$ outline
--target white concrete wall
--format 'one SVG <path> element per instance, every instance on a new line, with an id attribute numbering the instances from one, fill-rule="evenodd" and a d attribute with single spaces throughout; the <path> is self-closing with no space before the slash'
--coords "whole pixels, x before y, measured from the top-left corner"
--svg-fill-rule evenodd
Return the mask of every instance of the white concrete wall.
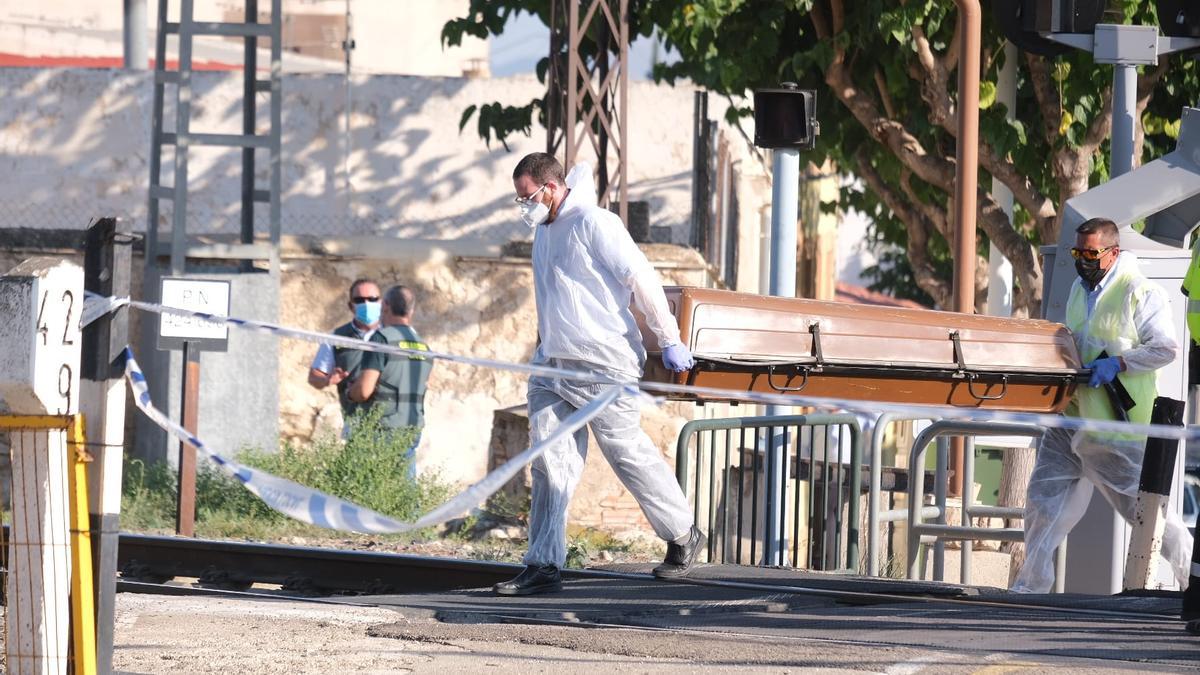
<path id="1" fill-rule="evenodd" d="M 457 125 L 466 106 L 498 101 L 521 105 L 542 94 L 534 77 L 486 79 L 361 76 L 354 79 L 349 189 L 345 178 L 344 80 L 333 75 L 294 75 L 284 77 L 283 150 L 283 233 L 344 235 L 365 234 L 434 239 L 468 238 L 499 242 L 528 235 L 512 204 L 511 169 L 524 153 L 544 149 L 544 131 L 536 125 L 532 136 L 512 138 L 509 151 L 494 141 L 489 148 L 479 139 L 472 123 L 460 134 Z M 144 229 L 152 105 L 150 74 L 98 69 L 0 69 L 0 87 L 8 94 L 0 108 L 0 165 L 9 179 L 0 183 L 0 206 L 6 215 L 0 226 L 81 228 L 95 215 L 130 217 L 136 229 Z M 641 83 L 630 83 L 630 159 L 631 197 L 650 201 L 652 224 L 675 227 L 675 241 L 685 241 L 690 209 L 692 90 Z M 190 156 L 189 232 L 237 232 L 240 192 L 240 152 L 234 148 L 194 148 Z M 238 133 L 240 129 L 241 84 L 239 74 L 196 72 L 192 131 Z M 266 129 L 266 98 L 260 98 L 260 129 Z M 266 185 L 265 153 L 260 153 L 259 183 Z M 259 207 L 260 232 L 266 230 L 266 209 Z M 164 169 L 162 183 L 171 184 L 172 174 Z M 170 223 L 169 204 L 159 223 Z M 172 166 L 168 150 L 163 166 Z"/>
<path id="2" fill-rule="evenodd" d="M 480 58 L 486 75 L 488 41 L 468 37 L 461 46 L 443 50 L 440 38 L 445 21 L 467 14 L 470 0 L 349 0 L 357 46 L 352 58 L 355 72 L 439 76 L 460 76 Z M 35 3 L 0 0 L 0 51 L 32 57 L 122 57 L 123 3 L 113 0 L 39 0 Z M 283 0 L 284 21 L 291 14 L 328 15 L 338 29 L 331 39 L 340 43 L 347 0 Z M 197 60 L 241 65 L 242 61 L 241 42 L 211 37 L 197 39 L 195 54 Z M 201 21 L 225 21 L 244 12 L 245 0 L 194 0 L 194 18 Z M 340 55 L 334 59 L 296 59 L 285 57 L 285 69 L 342 71 L 343 63 Z M 158 2 L 146 0 L 148 43 L 153 57 Z M 169 0 L 169 17 L 177 21 L 180 0 Z M 175 58 L 177 41 L 168 39 L 168 58 Z M 259 0 L 260 12 L 269 13 L 271 0 Z M 285 50 L 290 46 L 285 28 Z M 260 56 L 260 63 L 265 63 L 266 53 Z"/>
<path id="3" fill-rule="evenodd" d="M 481 74 L 486 74 L 489 55 L 488 42 L 475 38 L 464 38 L 462 46 L 444 49 L 441 42 L 442 28 L 447 21 L 468 14 L 469 0 L 405 0 L 399 3 L 394 0 L 353 0 L 351 5 L 353 34 L 357 45 L 353 55 L 355 71 L 366 73 L 391 73 L 421 75 L 459 76 L 474 68 L 481 68 Z M 333 4 L 335 11 L 340 11 L 337 6 L 345 4 L 344 0 L 324 0 L 323 5 Z"/>

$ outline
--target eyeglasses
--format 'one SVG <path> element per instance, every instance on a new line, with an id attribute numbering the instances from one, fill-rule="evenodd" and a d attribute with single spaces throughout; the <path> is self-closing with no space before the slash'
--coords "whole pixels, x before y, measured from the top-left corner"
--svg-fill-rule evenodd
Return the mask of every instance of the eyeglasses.
<path id="1" fill-rule="evenodd" d="M 362 304 L 366 302 L 377 302 L 380 300 L 379 296 L 355 296 L 350 299 L 353 304 Z"/>
<path id="2" fill-rule="evenodd" d="M 537 191 L 526 197 L 517 197 L 513 200 L 516 204 L 524 206 L 533 203 L 538 194 L 540 194 L 549 184 L 543 184 Z"/>
<path id="3" fill-rule="evenodd" d="M 1096 260 L 1100 258 L 1108 252 L 1119 247 L 1115 245 L 1097 249 L 1089 249 L 1071 248 L 1071 254 L 1074 259 Z"/>

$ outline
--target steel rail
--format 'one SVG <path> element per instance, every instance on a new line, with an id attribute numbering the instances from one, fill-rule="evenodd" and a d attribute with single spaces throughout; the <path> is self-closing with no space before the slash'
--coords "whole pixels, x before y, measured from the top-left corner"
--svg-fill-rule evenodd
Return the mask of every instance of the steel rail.
<path id="1" fill-rule="evenodd" d="M 118 553 L 118 567 L 125 579 L 163 581 L 176 577 L 218 579 L 229 586 L 246 587 L 253 583 L 276 583 L 288 586 L 308 585 L 315 591 L 373 593 L 377 594 L 427 592 L 484 587 L 510 579 L 525 568 L 521 564 L 377 552 L 130 534 L 121 533 Z M 566 578 L 612 578 L 615 573 L 592 570 L 567 569 L 562 572 Z"/>
<path id="2" fill-rule="evenodd" d="M 217 576 L 224 584 L 247 587 L 253 583 L 295 584 L 306 579 L 311 590 L 379 594 L 424 593 L 485 587 L 509 579 L 525 567 L 521 564 L 402 554 L 130 534 L 121 534 L 118 561 L 127 590 L 150 593 L 156 584 L 141 583 L 146 580 L 165 581 L 175 577 L 204 578 Z M 934 605 L 1032 611 L 1135 621 L 1180 622 L 1179 616 L 1161 614 L 1029 603 L 1024 596 L 949 597 L 928 595 L 925 586 L 919 594 L 820 588 L 800 584 L 722 580 L 691 577 L 663 582 L 828 598 L 837 602 L 857 605 L 915 603 Z M 650 574 L 587 569 L 563 569 L 565 579 L 620 579 L 644 581 L 653 578 Z M 160 586 L 167 593 L 210 593 L 209 589 Z M 262 594 L 279 600 L 289 597 Z"/>

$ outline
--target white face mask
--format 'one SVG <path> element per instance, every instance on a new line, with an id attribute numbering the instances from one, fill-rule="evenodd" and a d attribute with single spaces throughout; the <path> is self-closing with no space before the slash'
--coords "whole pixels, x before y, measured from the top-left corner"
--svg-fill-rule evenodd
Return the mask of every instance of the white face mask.
<path id="1" fill-rule="evenodd" d="M 548 206 L 536 199 L 547 186 L 544 185 L 527 198 L 517 200 L 522 220 L 532 229 L 545 222 L 549 216 L 550 210 Z"/>
<path id="2" fill-rule="evenodd" d="M 521 217 L 525 224 L 532 229 L 543 223 L 548 219 L 550 212 L 550 208 L 541 202 L 537 202 L 532 204 L 522 204 L 520 207 Z"/>

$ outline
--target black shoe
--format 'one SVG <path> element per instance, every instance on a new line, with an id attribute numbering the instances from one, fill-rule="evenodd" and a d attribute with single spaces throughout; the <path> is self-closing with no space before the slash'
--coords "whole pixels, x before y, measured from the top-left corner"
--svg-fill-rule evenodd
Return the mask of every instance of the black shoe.
<path id="1" fill-rule="evenodd" d="M 560 570 L 556 566 L 550 565 L 540 567 L 533 565 L 528 565 L 525 570 L 512 580 L 495 584 L 492 591 L 499 595 L 520 596 L 562 591 L 562 579 Z"/>
<path id="2" fill-rule="evenodd" d="M 653 569 L 653 576 L 660 578 L 674 578 L 686 576 L 692 569 L 701 551 L 705 547 L 707 540 L 706 536 L 697 528 L 693 526 L 690 531 L 687 540 L 684 544 L 668 543 L 666 556 L 663 563 Z"/>

